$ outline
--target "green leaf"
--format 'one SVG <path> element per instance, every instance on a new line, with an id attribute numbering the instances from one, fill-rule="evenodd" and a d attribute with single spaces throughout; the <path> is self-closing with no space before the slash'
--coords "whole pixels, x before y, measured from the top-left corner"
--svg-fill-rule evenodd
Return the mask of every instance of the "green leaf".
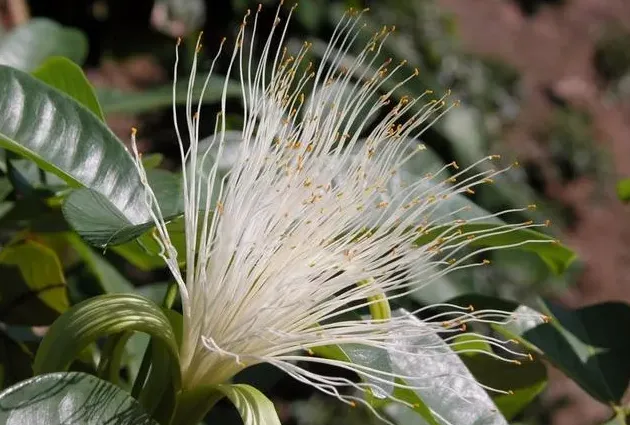
<path id="1" fill-rule="evenodd" d="M 133 294 L 108 294 L 89 299 L 74 306 L 58 319 L 51 326 L 39 347 L 35 359 L 33 367 L 36 374 L 66 370 L 72 362 L 85 347 L 102 337 L 124 332 L 143 332 L 152 336 L 155 342 L 160 344 L 170 355 L 172 365 L 177 365 L 174 384 L 178 388 L 180 382 L 178 348 L 174 332 L 168 319 L 157 305 L 146 298 Z"/>
<path id="2" fill-rule="evenodd" d="M 576 256 L 571 250 L 560 244 L 553 238 L 530 229 L 523 229 L 513 230 L 499 234 L 492 234 L 494 229 L 500 226 L 496 224 L 476 223 L 468 223 L 457 227 L 457 230 L 461 230 L 464 234 L 475 234 L 476 236 L 469 244 L 473 247 L 508 247 L 512 245 L 517 245 L 517 249 L 528 251 L 535 253 L 549 266 L 551 270 L 558 274 L 564 271 L 574 260 Z M 424 234 L 416 240 L 416 244 L 423 245 L 429 243 L 448 228 L 442 227 L 437 227 Z"/>
<path id="3" fill-rule="evenodd" d="M 0 320 L 8 324 L 38 326 L 51 324 L 61 313 L 67 310 L 69 304 L 65 279 L 62 267 L 54 251 L 48 247 L 32 241 L 27 241 L 6 247 L 0 253 L 0 275 L 2 275 L 2 298 L 0 302 Z"/>
<path id="4" fill-rule="evenodd" d="M 492 352 L 491 346 L 485 341 L 481 339 L 477 336 L 469 333 L 463 333 L 465 334 L 458 335 L 453 341 L 452 347 L 454 351 L 462 356 L 476 356 L 480 352 Z"/>
<path id="5" fill-rule="evenodd" d="M 119 90 L 111 89 L 97 89 L 97 95 L 103 109 L 106 114 L 113 113 L 139 113 L 151 111 L 161 108 L 170 107 L 173 101 L 173 90 L 171 85 L 168 85 L 135 93 L 123 92 Z M 204 103 L 220 102 L 224 81 L 224 77 L 216 76 L 210 78 L 203 100 Z M 187 96 L 187 82 L 183 81 L 177 84 L 176 93 L 176 104 L 185 104 Z M 239 84 L 235 82 L 229 82 L 227 88 L 226 96 L 230 98 L 241 96 L 241 90 Z M 202 85 L 206 76 L 204 75 L 199 75 L 196 80 L 192 95 L 193 99 L 197 99 L 201 94 Z"/>
<path id="6" fill-rule="evenodd" d="M 72 234 L 68 236 L 69 242 L 99 282 L 104 293 L 129 293 L 134 291 L 134 286 L 113 266 L 101 255 L 97 253 L 83 242 L 77 235 Z"/>
<path id="7" fill-rule="evenodd" d="M 78 63 L 82 63 L 87 53 L 87 40 L 81 32 L 75 29 L 64 27 L 50 20 L 41 18 L 34 18 L 9 33 L 0 43 L 0 64 L 28 71 L 35 69 L 47 58 L 53 56 L 64 56 Z"/>
<path id="8" fill-rule="evenodd" d="M 218 385 L 216 389 L 223 393 L 233 404 L 240 414 L 243 421 L 243 425 L 281 425 L 278 415 L 272 402 L 263 394 L 254 387 L 244 384 L 236 384 L 232 385 Z"/>
<path id="9" fill-rule="evenodd" d="M 630 201 L 630 179 L 622 179 L 624 180 L 620 180 L 617 184 L 617 195 L 620 200 L 626 202 Z"/>
<path id="10" fill-rule="evenodd" d="M 93 113 L 104 122 L 104 116 L 93 89 L 80 67 L 71 61 L 63 57 L 52 57 L 47 60 L 31 74 L 45 83 L 70 96 Z"/>
<path id="11" fill-rule="evenodd" d="M 166 266 L 163 259 L 159 256 L 160 248 L 152 236 L 153 227 L 147 226 L 145 228 L 139 227 L 132 227 L 119 232 L 113 240 L 128 240 L 132 236 L 137 239 L 120 245 L 112 246 L 112 250 L 135 266 L 143 270 L 150 270 L 158 268 L 163 268 Z M 184 218 L 180 216 L 167 223 L 167 228 L 173 245 L 178 252 L 180 265 L 184 265 L 186 260 Z"/>
<path id="12" fill-rule="evenodd" d="M 164 155 L 160 153 L 150 153 L 142 156 L 142 163 L 146 170 L 156 168 L 162 163 L 164 159 Z"/>
<path id="13" fill-rule="evenodd" d="M 538 383 L 533 383 L 532 385 L 518 388 L 513 390 L 513 394 L 493 396 L 493 399 L 500 411 L 508 420 L 512 420 L 534 401 L 534 400 L 547 386 L 546 374 L 544 379 L 541 378 Z"/>
<path id="14" fill-rule="evenodd" d="M 342 345 L 331 345 L 315 347 L 312 348 L 313 353 L 319 356 L 330 359 L 357 364 L 387 373 L 391 373 L 392 369 L 392 365 L 387 351 L 373 347 L 356 344 L 344 344 Z M 393 376 L 390 383 L 379 381 L 366 380 L 367 383 L 372 384 L 368 400 L 372 403 L 378 405 L 380 400 L 384 400 L 394 392 Z"/>
<path id="15" fill-rule="evenodd" d="M 575 310 L 567 310 L 548 301 L 541 302 L 541 310 L 550 318 L 548 323 L 535 319 L 536 311 L 526 306 L 510 301 L 475 294 L 458 297 L 447 302 L 463 306 L 472 305 L 477 309 L 495 309 L 515 312 L 515 319 L 508 324 L 491 326 L 496 330 L 508 337 L 517 339 L 526 347 L 542 356 L 572 379 L 593 397 L 605 403 L 619 404 L 630 380 L 630 365 L 626 362 L 627 353 L 630 348 L 630 341 L 626 338 L 619 338 L 618 330 L 630 326 L 630 306 L 620 302 L 610 302 L 588 306 Z"/>
<path id="16" fill-rule="evenodd" d="M 499 390 L 511 392 L 513 394 L 491 394 L 493 400 L 506 419 L 511 420 L 519 413 L 547 386 L 547 375 L 545 365 L 537 359 L 533 361 L 524 360 L 520 365 L 499 360 L 484 354 L 469 354 L 462 356 L 463 362 L 479 382 L 492 388 Z"/>
<path id="17" fill-rule="evenodd" d="M 0 394 L 0 423 L 8 425 L 36 424 L 59 425 L 65 424 L 82 425 L 107 424 L 116 425 L 159 425 L 144 412 L 138 403 L 123 390 L 107 382 L 87 374 L 76 372 L 65 373 L 53 373 L 35 377 L 7 389 Z"/>
<path id="18" fill-rule="evenodd" d="M 572 311 L 546 301 L 547 312 L 552 318 L 551 322 L 540 325 L 523 333 L 522 337 L 543 352 L 546 358 L 563 371 L 590 394 L 602 402 L 620 405 L 624 394 L 630 381 L 630 365 L 627 361 L 627 354 L 630 349 L 630 340 L 619 336 L 619 329 L 627 329 L 630 325 L 630 305 L 619 302 L 608 302 L 589 306 Z"/>
<path id="19" fill-rule="evenodd" d="M 85 186 L 102 195 L 117 211 L 118 215 L 133 224 L 147 223 L 150 219 L 144 200 L 142 186 L 131 157 L 124 146 L 105 125 L 91 112 L 69 97 L 25 73 L 8 67 L 0 66 L 0 117 L 0 146 L 13 151 L 34 161 L 44 170 L 52 172 L 74 187 Z"/>
<path id="20" fill-rule="evenodd" d="M 135 224 L 131 221 L 104 195 L 95 190 L 87 189 L 82 189 L 71 192 L 63 206 L 64 216 L 76 231 L 91 244 L 102 247 L 119 244 L 133 240 L 154 227 L 153 221 Z M 147 171 L 149 183 L 160 205 L 162 214 L 166 218 L 177 216 L 183 208 L 183 197 L 181 189 L 181 181 L 178 175 L 163 170 L 156 169 Z M 144 188 L 139 188 L 139 194 L 137 198 L 144 199 Z"/>
<path id="21" fill-rule="evenodd" d="M 31 377 L 33 373 L 31 365 L 32 359 L 32 355 L 25 345 L 16 341 L 4 332 L 0 332 L 0 386 L 4 388 Z"/>
<path id="22" fill-rule="evenodd" d="M 396 387 L 393 394 L 394 397 L 402 401 L 409 403 L 413 406 L 412 410 L 422 417 L 426 421 L 428 425 L 442 425 L 436 418 L 431 411 L 431 410 L 418 395 L 413 390 L 404 388 Z M 407 385 L 404 381 L 398 378 L 396 381 L 400 385 Z"/>
<path id="23" fill-rule="evenodd" d="M 111 250 L 123 258 L 135 267 L 143 271 L 147 271 L 167 267 L 164 261 L 158 254 L 159 251 L 153 251 L 145 245 L 142 241 L 145 237 L 151 239 L 150 230 L 137 240 L 133 240 L 119 245 L 111 246 Z M 178 253 L 183 251 L 178 250 Z"/>
<path id="24" fill-rule="evenodd" d="M 506 420 L 497 412 L 494 404 L 484 389 L 475 382 L 473 376 L 461 359 L 442 339 L 437 333 L 433 334 L 428 333 L 424 336 L 416 338 L 411 342 L 414 347 L 406 346 L 410 343 L 407 336 L 401 334 L 399 343 L 402 347 L 400 351 L 389 352 L 394 374 L 401 376 L 412 376 L 416 378 L 407 380 L 407 384 L 418 387 L 413 391 L 421 402 L 414 401 L 413 404 L 419 404 L 418 411 L 426 420 L 431 421 L 431 417 L 438 418 L 438 422 L 447 422 L 453 425 L 466 425 L 477 423 L 507 424 Z M 394 315 L 408 314 L 403 310 L 398 309 Z M 412 396 L 401 390 L 405 397 L 409 398 Z M 420 319 L 416 319 L 419 327 L 423 325 Z"/>

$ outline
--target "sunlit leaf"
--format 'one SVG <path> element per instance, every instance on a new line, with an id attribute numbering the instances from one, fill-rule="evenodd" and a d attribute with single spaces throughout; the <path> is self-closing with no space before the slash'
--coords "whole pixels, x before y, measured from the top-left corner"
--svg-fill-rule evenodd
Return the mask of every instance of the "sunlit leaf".
<path id="1" fill-rule="evenodd" d="M 68 309 L 69 304 L 65 279 L 62 267 L 54 251 L 44 245 L 31 241 L 25 241 L 4 247 L 0 253 L 0 273 L 2 277 L 2 298 L 0 302 L 0 320 L 5 323 L 10 324 L 38 326 L 51 324 L 61 313 Z"/>
<path id="2" fill-rule="evenodd" d="M 223 385 L 217 386 L 217 389 L 223 393 L 232 403 L 238 411 L 241 416 L 244 425 L 280 425 L 280 421 L 273 403 L 263 394 L 255 388 L 251 386 L 243 384 L 236 384 L 232 385 Z"/>
<path id="3" fill-rule="evenodd" d="M 410 343 L 403 334 L 399 337 L 402 350 L 389 352 L 394 373 L 401 376 L 413 376 L 417 378 L 407 380 L 407 384 L 419 387 L 413 391 L 421 401 L 418 406 L 419 412 L 427 421 L 432 417 L 439 423 L 449 423 L 453 425 L 468 425 L 473 423 L 496 424 L 507 424 L 484 389 L 476 383 L 473 376 L 459 356 L 442 340 L 438 334 L 428 335 L 413 340 L 413 347 L 406 346 Z M 404 394 L 404 390 L 399 390 L 405 398 L 412 399 L 410 394 Z M 423 356 L 423 347 L 430 347 L 429 351 Z M 405 314 L 404 310 L 396 310 L 395 315 Z M 418 326 L 423 325 L 418 318 Z M 427 406 L 428 411 L 422 407 Z M 409 354 L 404 352 L 413 352 Z"/>
<path id="4" fill-rule="evenodd" d="M 91 112 L 64 94 L 25 73 L 8 67 L 0 66 L 0 110 L 4 112 L 0 118 L 0 146 L 13 151 L 34 161 L 44 170 L 52 172 L 74 187 L 87 187 L 102 195 L 118 210 L 118 214 L 134 225 L 148 222 L 150 218 L 143 197 L 137 195 L 143 193 L 141 183 L 130 155 L 124 146 L 105 125 Z"/>
<path id="5" fill-rule="evenodd" d="M 150 416 L 143 411 L 139 404 L 122 389 L 88 374 L 76 372 L 66 372 L 62 373 L 53 373 L 35 377 L 20 383 L 0 393 L 0 423 L 7 425 L 39 424 L 56 425 L 68 424 L 83 425 L 109 424 L 114 425 L 159 425 Z"/>
<path id="6" fill-rule="evenodd" d="M 66 370 L 78 353 L 91 343 L 103 337 L 123 332 L 143 332 L 152 336 L 156 342 L 162 345 L 169 354 L 173 363 L 178 365 L 179 360 L 178 347 L 172 327 L 168 319 L 157 305 L 151 301 L 141 296 L 133 294 L 109 294 L 91 298 L 74 306 L 55 321 L 48 331 L 38 349 L 33 367 L 36 374 Z M 179 385 L 179 366 L 174 377 L 176 386 Z"/>
<path id="7" fill-rule="evenodd" d="M 107 196 L 95 190 L 85 188 L 71 192 L 63 206 L 63 214 L 77 233 L 91 244 L 102 247 L 119 244 L 134 240 L 154 227 L 153 221 L 133 224 L 111 201 Z M 159 202 L 163 216 L 167 218 L 178 215 L 182 209 L 182 195 L 179 176 L 164 170 L 155 169 L 148 172 L 149 182 Z M 137 199 L 144 199 L 144 188 L 139 188 Z"/>
<path id="8" fill-rule="evenodd" d="M 53 57 L 46 60 L 42 65 L 32 72 L 33 76 L 71 97 L 96 115 L 99 119 L 104 120 L 103 113 L 97 99 L 93 89 L 80 67 L 71 61 L 63 57 Z"/>
<path id="9" fill-rule="evenodd" d="M 313 353 L 319 356 L 327 358 L 360 365 L 368 368 L 372 368 L 387 373 L 392 373 L 392 364 L 388 353 L 384 350 L 357 344 L 346 344 L 342 345 L 332 345 L 316 347 L 312 349 Z M 366 380 L 367 383 L 372 384 L 368 400 L 375 404 L 379 404 L 379 400 L 383 400 L 392 394 L 394 390 L 393 382 L 395 378 L 391 377 L 391 383 L 387 382 Z"/>

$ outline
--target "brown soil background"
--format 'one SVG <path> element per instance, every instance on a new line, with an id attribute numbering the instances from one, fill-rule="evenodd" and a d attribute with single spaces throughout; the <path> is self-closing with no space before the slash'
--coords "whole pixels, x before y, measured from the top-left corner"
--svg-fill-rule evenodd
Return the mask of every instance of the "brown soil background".
<path id="1" fill-rule="evenodd" d="M 467 51 L 503 60 L 520 71 L 524 93 L 524 102 L 516 122 L 504 136 L 520 157 L 532 159 L 543 166 L 549 162 L 549 152 L 535 140 L 535 133 L 545 125 L 554 107 L 544 90 L 549 90 L 570 104 L 588 111 L 592 118 L 595 138 L 609 154 L 613 167 L 612 174 L 619 177 L 630 176 L 630 99 L 610 101 L 593 66 L 594 46 L 607 26 L 614 25 L 630 28 L 630 0 L 570 0 L 558 5 L 544 5 L 532 16 L 524 15 L 515 2 L 504 0 L 439 0 L 440 4 L 455 17 L 462 41 Z M 613 184 L 602 186 L 581 178 L 565 186 L 550 173 L 545 173 L 547 196 L 574 208 L 577 221 L 572 230 L 565 232 L 563 241 L 576 250 L 585 265 L 585 270 L 579 281 L 561 298 L 567 305 L 577 306 L 610 300 L 630 301 L 630 210 L 616 199 Z M 558 371 L 551 371 L 550 385 L 545 397 L 545 404 L 552 405 L 563 399 L 568 399 L 562 408 L 555 409 L 552 418 L 553 425 L 583 425 L 601 423 L 609 414 L 608 408 L 596 402 Z"/>

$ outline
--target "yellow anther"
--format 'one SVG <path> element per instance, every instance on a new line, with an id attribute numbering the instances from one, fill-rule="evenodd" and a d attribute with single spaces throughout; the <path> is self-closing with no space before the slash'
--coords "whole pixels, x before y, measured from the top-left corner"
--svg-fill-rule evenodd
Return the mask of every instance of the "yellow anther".
<path id="1" fill-rule="evenodd" d="M 136 127 L 132 127 L 131 130 L 131 136 L 134 137 L 135 137 L 137 133 L 137 129 Z"/>
<path id="2" fill-rule="evenodd" d="M 551 220 L 547 219 L 546 221 L 545 219 L 544 225 L 547 227 L 551 226 L 552 222 L 551 224 Z"/>
<path id="3" fill-rule="evenodd" d="M 537 209 L 537 205 L 535 204 L 530 204 L 526 207 L 530 210 L 535 210 Z"/>
<path id="4" fill-rule="evenodd" d="M 487 265 L 491 263 L 492 262 L 488 259 L 483 259 L 482 262 L 482 264 Z"/>

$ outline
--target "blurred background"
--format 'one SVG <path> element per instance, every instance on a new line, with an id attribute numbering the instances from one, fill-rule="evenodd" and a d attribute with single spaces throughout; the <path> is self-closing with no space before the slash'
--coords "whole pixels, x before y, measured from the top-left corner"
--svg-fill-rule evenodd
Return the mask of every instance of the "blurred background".
<path id="1" fill-rule="evenodd" d="M 553 275 L 540 260 L 522 253 L 501 252 L 497 266 L 454 275 L 419 296 L 418 303 L 437 302 L 471 290 L 491 295 L 521 299 L 544 294 L 572 308 L 608 300 L 630 301 L 630 223 L 627 207 L 617 199 L 615 182 L 630 175 L 630 0 L 347 0 L 343 1 L 301 0 L 288 34 L 289 46 L 304 40 L 313 41 L 312 57 L 316 60 L 342 13 L 347 9 L 371 7 L 365 18 L 368 29 L 396 24 L 396 31 L 387 42 L 383 56 L 408 61 L 409 69 L 420 68 L 420 77 L 407 86 L 408 92 L 418 94 L 429 88 L 440 94 L 452 89 L 452 97 L 462 102 L 424 135 L 424 140 L 440 161 L 467 164 L 488 153 L 501 153 L 508 163 L 517 158 L 520 166 L 491 188 L 478 191 L 473 200 L 488 211 L 536 203 L 539 208 L 529 218 L 552 221 L 551 232 L 578 253 L 579 259 L 564 276 Z M 204 30 L 201 70 L 206 70 L 223 35 L 232 39 L 246 10 L 257 5 L 246 0 L 1 0 L 4 32 L 8 32 L 34 17 L 45 17 L 82 31 L 89 45 L 83 69 L 96 87 L 109 124 L 122 140 L 127 140 L 131 126 L 140 128 L 142 150 L 164 154 L 164 166 L 175 168 L 178 160 L 170 109 L 170 82 L 173 76 L 175 37 L 184 36 L 180 74 L 187 75 L 196 37 Z M 369 423 L 375 419 L 323 397 L 266 367 L 249 372 L 248 380 L 258 380 L 263 390 L 279 404 L 285 424 L 303 425 Z M 558 372 L 551 369 L 548 389 L 517 420 L 524 424 L 600 424 L 609 412 Z M 161 271 L 144 272 L 122 264 L 125 274 L 138 285 L 167 278 Z M 261 35 L 270 27 L 277 2 L 264 1 Z M 204 107 L 216 111 L 218 90 L 211 88 Z M 210 135 L 214 120 L 207 120 L 203 133 Z M 293 2 L 287 2 L 280 15 L 286 16 Z M 219 74 L 225 71 L 227 58 L 219 62 Z"/>

